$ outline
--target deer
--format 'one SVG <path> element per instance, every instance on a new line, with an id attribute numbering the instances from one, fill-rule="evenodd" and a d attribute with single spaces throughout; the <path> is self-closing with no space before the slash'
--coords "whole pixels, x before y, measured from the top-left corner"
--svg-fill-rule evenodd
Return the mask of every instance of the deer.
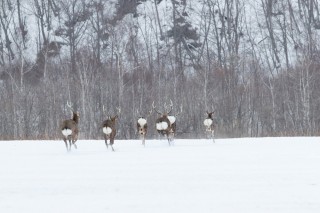
<path id="1" fill-rule="evenodd" d="M 111 145 L 112 151 L 115 151 L 113 147 L 114 141 L 116 134 L 117 130 L 116 129 L 116 121 L 118 118 L 118 114 L 114 115 L 116 116 L 111 116 L 109 115 L 105 121 L 103 121 L 102 125 L 102 129 L 104 136 L 105 143 L 108 149 L 108 145 Z M 118 113 L 120 113 L 120 108 L 118 108 Z M 108 140 L 109 140 L 109 144 L 108 144 Z"/>
<path id="2" fill-rule="evenodd" d="M 79 117 L 79 112 L 74 111 L 71 106 L 72 105 L 67 104 L 67 108 L 68 107 L 71 109 L 72 113 L 72 118 L 67 120 L 64 120 L 61 125 L 61 129 L 62 137 L 65 143 L 67 151 L 71 151 L 71 145 L 73 145 L 77 150 L 76 142 L 78 139 L 79 130 L 78 126 L 80 115 Z"/>
<path id="3" fill-rule="evenodd" d="M 214 136 L 214 132 L 215 126 L 213 122 L 213 117 L 214 111 L 210 112 L 206 111 L 207 117 L 204 121 L 205 122 L 203 122 L 206 128 L 206 134 L 207 138 L 211 138 L 213 141 L 214 143 L 215 141 Z"/>
<path id="4" fill-rule="evenodd" d="M 152 108 L 161 116 L 156 119 L 156 129 L 158 132 L 160 134 L 167 137 L 167 139 L 170 147 L 173 141 L 176 130 L 176 118 L 175 116 L 171 116 L 169 115 L 171 112 L 173 108 L 173 104 L 171 99 L 170 101 L 170 108 L 168 111 L 166 104 L 164 105 L 165 109 L 165 110 L 163 113 L 158 111 L 154 105 L 154 103 L 153 101 Z"/>
<path id="5" fill-rule="evenodd" d="M 145 146 L 145 140 L 148 128 L 147 122 L 147 118 L 151 115 L 152 111 L 152 108 L 147 115 L 145 119 L 145 117 L 139 117 L 137 121 L 136 128 L 137 126 L 137 131 L 142 141 L 142 145 Z"/>

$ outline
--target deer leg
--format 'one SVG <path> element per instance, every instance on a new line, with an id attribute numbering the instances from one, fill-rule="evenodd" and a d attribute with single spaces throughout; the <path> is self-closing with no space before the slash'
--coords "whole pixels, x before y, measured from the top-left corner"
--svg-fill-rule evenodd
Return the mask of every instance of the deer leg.
<path id="1" fill-rule="evenodd" d="M 212 130 L 212 132 L 211 136 L 214 143 L 215 143 L 214 132 L 214 130 Z"/>
<path id="2" fill-rule="evenodd" d="M 142 145 L 145 146 L 145 136 L 143 136 L 142 139 Z"/>
<path id="3" fill-rule="evenodd" d="M 72 140 L 71 139 L 67 140 L 69 141 L 69 151 L 71 151 Z"/>
<path id="4" fill-rule="evenodd" d="M 108 150 L 108 144 L 107 139 L 105 139 L 105 143 Z"/>
<path id="5" fill-rule="evenodd" d="M 174 134 L 172 133 L 171 132 L 169 136 L 170 144 L 171 145 L 175 145 L 173 144 L 174 138 Z"/>
<path id="6" fill-rule="evenodd" d="M 72 139 L 72 144 L 74 145 L 75 149 L 77 149 L 77 145 L 75 144 L 78 139 L 78 135 L 76 134 Z"/>
<path id="7" fill-rule="evenodd" d="M 175 134 L 173 133 L 171 133 L 171 141 L 174 141 Z"/>
<path id="8" fill-rule="evenodd" d="M 169 146 L 171 146 L 171 144 L 170 135 L 168 134 L 166 134 Z"/>
<path id="9" fill-rule="evenodd" d="M 208 127 L 205 131 L 205 138 L 208 139 L 209 139 L 209 132 Z"/>
<path id="10" fill-rule="evenodd" d="M 76 149 L 77 149 L 77 145 L 74 143 L 77 141 L 73 141 L 73 145 L 75 148 Z"/>
<path id="11" fill-rule="evenodd" d="M 110 139 L 110 145 L 112 149 L 112 151 L 115 151 L 113 147 L 114 141 L 114 139 Z"/>
<path id="12" fill-rule="evenodd" d="M 213 131 L 211 127 L 210 126 L 206 128 L 206 139 L 212 139 L 213 137 Z"/>
<path id="13" fill-rule="evenodd" d="M 68 148 L 67 140 L 65 138 L 63 139 L 66 147 L 67 151 L 69 151 Z"/>
<path id="14" fill-rule="evenodd" d="M 106 135 L 104 137 L 105 139 L 105 143 L 108 150 L 108 136 Z M 109 138 L 109 140 L 110 140 L 110 139 Z"/>

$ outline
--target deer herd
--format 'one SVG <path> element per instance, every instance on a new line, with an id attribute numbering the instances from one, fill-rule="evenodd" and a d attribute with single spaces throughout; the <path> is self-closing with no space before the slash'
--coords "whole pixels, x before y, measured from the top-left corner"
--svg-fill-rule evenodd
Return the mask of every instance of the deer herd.
<path id="1" fill-rule="evenodd" d="M 176 117 L 182 112 L 182 108 L 176 115 L 170 115 L 174 106 L 171 100 L 169 107 L 164 103 L 164 111 L 160 112 L 155 106 L 153 101 L 152 108 L 146 116 L 147 117 L 139 117 L 136 124 L 137 132 L 140 137 L 142 141 L 142 145 L 145 146 L 145 141 L 147 133 L 148 128 L 147 119 L 152 113 L 154 111 L 159 115 L 155 122 L 155 127 L 160 136 L 164 136 L 168 140 L 169 146 L 173 145 L 174 138 L 176 131 Z M 65 144 L 67 151 L 71 151 L 72 144 L 76 150 L 77 149 L 76 142 L 78 140 L 79 130 L 78 123 L 79 125 L 79 113 L 74 110 L 69 103 L 67 107 L 71 109 L 72 113 L 72 118 L 68 120 L 64 120 L 61 125 L 62 138 Z M 110 145 L 112 151 L 115 151 L 113 147 L 114 142 L 117 131 L 116 125 L 116 121 L 118 118 L 121 111 L 120 108 L 117 108 L 118 112 L 113 116 L 108 115 L 106 120 L 103 121 L 101 127 L 105 142 L 107 149 Z M 214 111 L 210 112 L 206 112 L 207 117 L 205 119 L 203 123 L 205 127 L 206 137 L 212 139 L 215 143 L 214 136 L 214 132 L 215 126 L 213 121 L 213 117 Z"/>

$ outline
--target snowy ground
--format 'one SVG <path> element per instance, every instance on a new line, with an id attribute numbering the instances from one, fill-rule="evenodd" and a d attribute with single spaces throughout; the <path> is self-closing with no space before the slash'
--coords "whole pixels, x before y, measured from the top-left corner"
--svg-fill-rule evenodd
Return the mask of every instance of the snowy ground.
<path id="1" fill-rule="evenodd" d="M 196 212 L 201 213 L 259 213 L 270 212 L 274 213 L 313 212 L 320 212 L 320 138 L 316 137 L 304 138 L 262 138 L 218 139 L 215 144 L 207 140 L 176 140 L 175 146 L 169 147 L 165 141 L 147 140 L 145 148 L 140 145 L 140 141 L 135 140 L 115 142 L 116 152 L 107 151 L 103 141 L 78 141 L 78 150 L 67 153 L 63 141 L 0 141 L 0 212 L 5 213 L 17 212 L 32 213 L 71 212 L 80 213 L 85 212 L 136 213 L 192 213 Z"/>

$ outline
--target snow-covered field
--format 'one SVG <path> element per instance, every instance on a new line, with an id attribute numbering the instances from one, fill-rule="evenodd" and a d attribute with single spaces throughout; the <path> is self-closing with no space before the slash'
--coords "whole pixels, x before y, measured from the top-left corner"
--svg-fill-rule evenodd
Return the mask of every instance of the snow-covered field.
<path id="1" fill-rule="evenodd" d="M 115 146 L 116 152 L 107 150 L 103 141 L 77 141 L 78 149 L 67 153 L 63 141 L 0 141 L 0 212 L 5 213 L 15 212 L 20 213 L 58 213 L 68 212 L 73 213 L 89 212 L 132 213 L 136 212 L 141 213 L 185 213 L 190 212 L 207 213 L 257 213 L 270 212 L 274 213 L 313 212 L 320 212 L 320 137 L 297 137 L 295 138 L 253 138 L 231 139 L 217 139 L 215 144 L 207 140 L 176 140 L 174 146 L 169 147 L 165 140 L 147 140 L 145 149 L 138 140 L 116 141 Z"/>

